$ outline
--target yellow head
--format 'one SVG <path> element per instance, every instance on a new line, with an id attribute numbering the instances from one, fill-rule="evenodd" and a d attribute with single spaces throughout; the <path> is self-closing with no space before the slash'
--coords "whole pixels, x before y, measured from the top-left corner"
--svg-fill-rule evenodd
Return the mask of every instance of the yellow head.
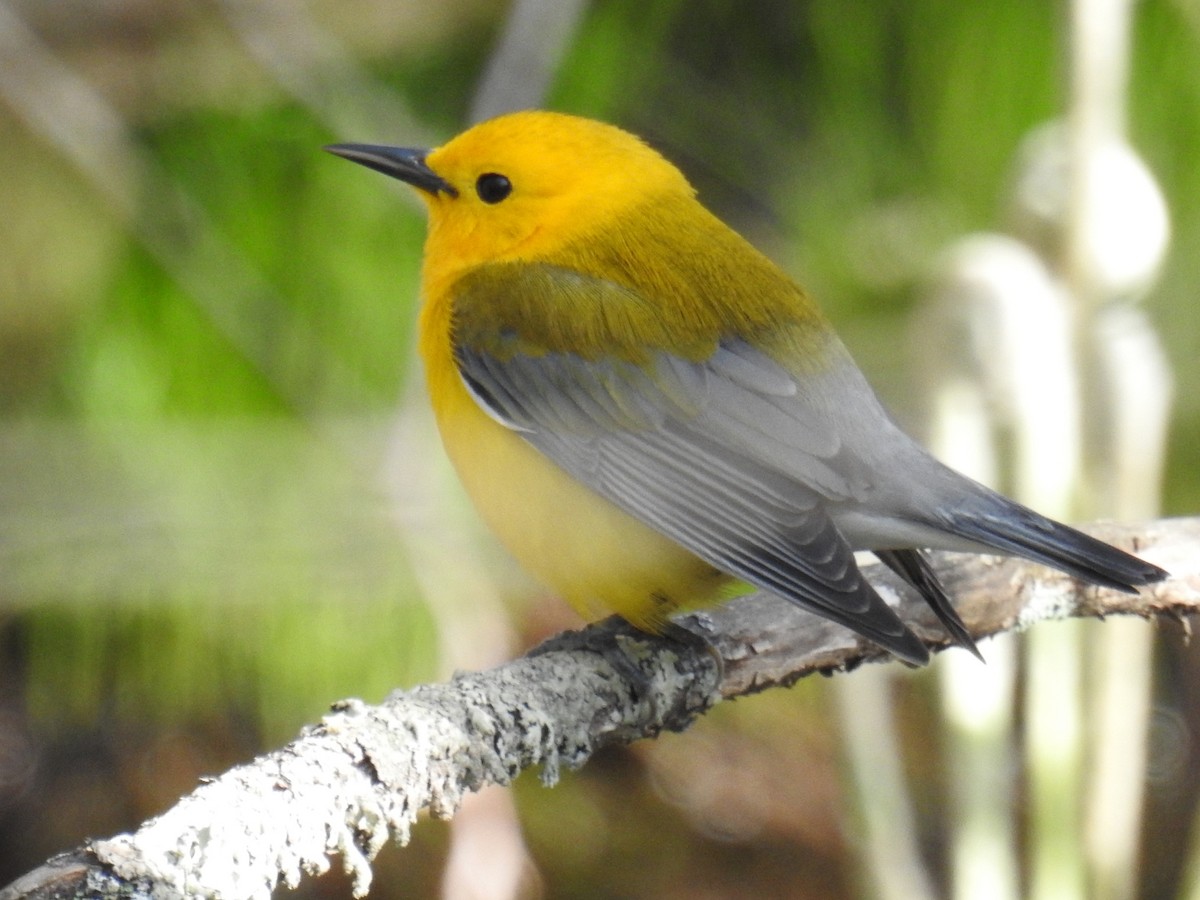
<path id="1" fill-rule="evenodd" d="M 435 261 L 441 271 L 459 270 L 487 262 L 536 257 L 576 239 L 642 201 L 668 192 L 692 197 L 694 192 L 678 169 L 636 137 L 614 126 L 563 114 L 540 111 L 511 113 L 475 126 L 439 148 L 428 151 L 345 144 L 327 149 L 416 186 L 430 209 L 430 228 L 426 251 L 427 264 Z"/>

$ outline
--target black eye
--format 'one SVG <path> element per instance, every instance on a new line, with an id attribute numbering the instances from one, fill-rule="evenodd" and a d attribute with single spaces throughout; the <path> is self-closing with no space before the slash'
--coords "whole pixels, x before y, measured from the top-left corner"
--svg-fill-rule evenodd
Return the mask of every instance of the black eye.
<path id="1" fill-rule="evenodd" d="M 512 188 L 512 184 L 506 176 L 496 173 L 486 173 L 478 177 L 476 184 L 476 192 L 482 201 L 489 204 L 495 204 L 500 202 L 510 195 Z"/>

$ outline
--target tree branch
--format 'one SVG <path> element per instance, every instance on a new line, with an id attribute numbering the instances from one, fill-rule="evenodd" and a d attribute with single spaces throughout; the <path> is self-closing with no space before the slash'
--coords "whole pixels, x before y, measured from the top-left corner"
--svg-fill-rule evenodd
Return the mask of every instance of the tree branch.
<path id="1" fill-rule="evenodd" d="M 289 745 L 207 783 L 134 833 L 90 842 L 0 889 L 0 900 L 70 896 L 267 898 L 279 884 L 294 888 L 304 875 L 321 874 L 339 854 L 361 897 L 371 885 L 370 861 L 389 840 L 405 841 L 419 811 L 450 818 L 465 793 L 489 784 L 507 784 L 523 769 L 539 764 L 544 782 L 554 784 L 561 767 L 578 768 L 600 747 L 654 736 L 664 729 L 682 730 L 719 700 L 791 683 L 811 673 L 845 670 L 885 655 L 846 630 L 774 598 L 756 593 L 681 620 L 706 636 L 722 660 L 701 647 L 648 637 L 612 620 L 590 628 L 575 642 L 557 639 L 538 651 L 488 671 L 457 675 L 452 681 L 396 693 L 376 708 L 355 700 L 343 701 Z M 1139 529 L 1114 525 L 1096 526 L 1091 532 L 1169 569 L 1173 577 L 1134 596 L 1091 587 L 1060 573 L 1019 560 L 952 554 L 936 554 L 935 565 L 971 633 L 979 638 L 1053 619 L 1121 614 L 1183 618 L 1200 610 L 1200 518 L 1158 521 Z M 945 649 L 946 639 L 922 601 L 880 565 L 868 574 L 932 650 Z M 640 679 L 621 672 L 631 668 L 582 647 L 604 641 L 640 672 Z"/>

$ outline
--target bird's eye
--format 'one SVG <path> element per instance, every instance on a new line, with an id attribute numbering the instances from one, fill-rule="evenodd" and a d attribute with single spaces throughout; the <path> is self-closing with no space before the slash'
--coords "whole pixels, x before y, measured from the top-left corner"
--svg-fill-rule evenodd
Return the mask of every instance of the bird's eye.
<path id="1" fill-rule="evenodd" d="M 476 192 L 482 201 L 489 204 L 495 204 L 500 202 L 510 195 L 512 188 L 512 184 L 506 176 L 496 173 L 486 173 L 478 177 L 476 184 Z"/>

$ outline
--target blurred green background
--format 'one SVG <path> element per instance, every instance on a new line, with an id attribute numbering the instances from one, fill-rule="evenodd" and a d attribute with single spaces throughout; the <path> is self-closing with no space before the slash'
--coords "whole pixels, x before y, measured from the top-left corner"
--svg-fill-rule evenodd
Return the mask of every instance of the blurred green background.
<path id="1" fill-rule="evenodd" d="M 484 0 L 311 2 L 0 0 L 0 885 L 82 838 L 129 829 L 213 773 L 284 741 L 343 695 L 378 701 L 390 690 L 498 660 L 575 620 L 513 571 L 479 530 L 448 475 L 422 407 L 412 349 L 424 214 L 400 187 L 319 151 L 334 140 L 431 146 L 459 132 L 488 98 L 489 68 L 514 8 Z M 906 327 L 933 258 L 963 234 L 1002 227 L 1021 140 L 1064 109 L 1065 12 L 1046 2 L 598 0 L 550 5 L 523 87 L 548 107 L 602 118 L 641 134 L 684 169 L 707 204 L 812 289 L 885 399 L 903 415 L 915 408 Z M 719 710 L 689 733 L 602 756 L 549 792 L 527 775 L 514 790 L 527 859 L 518 895 L 558 897 L 845 897 L 868 893 L 828 683 L 808 683 Z M 1135 6 L 1128 98 L 1128 133 L 1167 196 L 1173 229 L 1169 258 L 1143 304 L 1161 333 L 1177 385 L 1162 509 L 1180 515 L 1200 508 L 1200 304 L 1200 6 L 1190 0 L 1148 0 Z M 1168 634 L 1158 664 L 1179 758 L 1149 786 L 1139 896 L 1174 896 L 1184 879 L 1196 791 L 1197 655 Z M 896 687 L 897 719 L 920 818 L 918 838 L 936 888 L 946 887 L 948 823 L 933 682 L 917 673 Z M 373 896 L 436 896 L 452 839 L 444 823 L 418 825 L 413 847 L 384 851 Z M 349 896 L 334 875 L 303 887 L 306 896 Z"/>

